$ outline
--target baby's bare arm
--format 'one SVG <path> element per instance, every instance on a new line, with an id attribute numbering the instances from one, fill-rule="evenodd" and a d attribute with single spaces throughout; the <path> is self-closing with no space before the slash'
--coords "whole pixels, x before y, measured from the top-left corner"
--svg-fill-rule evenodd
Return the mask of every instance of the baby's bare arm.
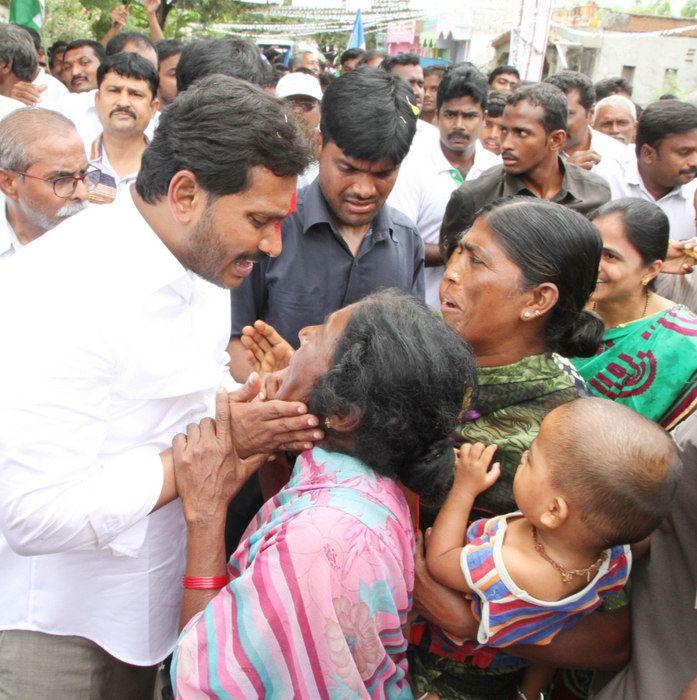
<path id="1" fill-rule="evenodd" d="M 433 577 L 442 584 L 459 591 L 467 592 L 471 590 L 468 585 L 460 563 L 461 555 L 467 532 L 467 523 L 475 498 L 495 482 L 500 472 L 498 463 L 489 469 L 496 447 L 492 446 L 486 447 L 480 443 L 462 445 L 456 457 L 455 476 L 453 486 L 444 505 L 438 514 L 431 533 L 426 555 L 427 565 Z"/>

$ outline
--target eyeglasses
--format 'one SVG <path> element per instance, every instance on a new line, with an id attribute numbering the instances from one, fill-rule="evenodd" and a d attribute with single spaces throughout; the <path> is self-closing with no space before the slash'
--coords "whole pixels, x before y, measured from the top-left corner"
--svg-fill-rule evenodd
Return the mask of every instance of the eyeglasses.
<path id="1" fill-rule="evenodd" d="M 101 170 L 94 168 L 89 168 L 81 175 L 69 175 L 50 179 L 32 175 L 25 172 L 15 171 L 18 175 L 51 183 L 53 188 L 54 194 L 58 197 L 67 199 L 73 196 L 77 188 L 78 182 L 83 182 L 87 191 L 89 192 L 95 189 L 100 180 Z"/>

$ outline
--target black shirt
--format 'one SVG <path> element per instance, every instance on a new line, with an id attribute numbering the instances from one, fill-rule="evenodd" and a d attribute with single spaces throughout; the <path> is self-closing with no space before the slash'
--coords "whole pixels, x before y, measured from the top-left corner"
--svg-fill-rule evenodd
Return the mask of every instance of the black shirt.
<path id="1" fill-rule="evenodd" d="M 295 348 L 299 346 L 298 333 L 304 326 L 321 324 L 327 315 L 382 288 L 397 287 L 424 299 L 424 246 L 414 224 L 399 212 L 386 205 L 379 210 L 355 257 L 333 223 L 318 180 L 300 191 L 296 211 L 282 223 L 282 253 L 276 258 L 269 258 L 256 265 L 250 277 L 239 287 L 232 290 L 232 337 L 239 337 L 243 327 L 261 319 L 269 323 Z"/>
<path id="2" fill-rule="evenodd" d="M 506 173 L 502 164 L 486 170 L 479 178 L 466 182 L 452 194 L 446 209 L 440 235 L 441 249 L 447 250 L 450 243 L 455 241 L 461 233 L 472 225 L 477 214 L 483 207 L 499 198 L 513 195 L 536 196 L 518 176 Z M 572 164 L 566 163 L 559 159 L 559 166 L 563 175 L 561 189 L 552 200 L 582 214 L 587 215 L 611 199 L 610 189 L 606 181 L 601 177 Z"/>

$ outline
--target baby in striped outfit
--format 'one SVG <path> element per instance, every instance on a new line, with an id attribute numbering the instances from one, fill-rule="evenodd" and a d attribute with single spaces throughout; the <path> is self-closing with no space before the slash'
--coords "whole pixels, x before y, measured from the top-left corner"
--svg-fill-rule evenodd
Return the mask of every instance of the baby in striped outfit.
<path id="1" fill-rule="evenodd" d="M 682 467 L 673 440 L 660 426 L 621 405 L 604 399 L 584 398 L 560 406 L 548 414 L 529 450 L 524 453 L 515 475 L 513 493 L 519 511 L 467 524 L 475 498 L 497 480 L 501 466 L 493 463 L 496 445 L 465 444 L 458 450 L 453 487 L 433 526 L 425 557 L 432 577 L 446 586 L 466 593 L 471 602 L 472 649 L 483 646 L 503 648 L 516 644 L 544 645 L 597 608 L 608 595 L 622 590 L 632 566 L 630 544 L 644 542 L 668 512 Z M 529 666 L 517 695 L 523 700 L 537 698 L 555 670 L 541 663 Z"/>

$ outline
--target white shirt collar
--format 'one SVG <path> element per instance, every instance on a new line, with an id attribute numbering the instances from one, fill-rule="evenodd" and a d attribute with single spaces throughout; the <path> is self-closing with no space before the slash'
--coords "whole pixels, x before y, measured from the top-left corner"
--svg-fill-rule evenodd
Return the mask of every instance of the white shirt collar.
<path id="1" fill-rule="evenodd" d="M 24 246 L 19 240 L 7 217 L 6 210 L 6 204 L 4 195 L 0 195 L 0 255 L 6 254 L 10 251 L 16 252 Z"/>
<path id="2" fill-rule="evenodd" d="M 650 196 L 653 201 L 656 201 L 647 189 L 640 174 L 638 167 L 638 161 L 636 155 L 627 161 L 625 168 L 625 177 L 628 184 L 638 187 L 643 191 Z M 679 197 L 685 200 L 687 199 L 687 195 L 685 191 L 685 185 L 676 187 L 659 199 L 664 200 L 671 197 Z"/>
<path id="3" fill-rule="evenodd" d="M 494 154 L 485 149 L 478 139 L 475 143 L 474 159 L 472 163 L 471 170 L 480 173 L 489 168 L 500 163 L 500 158 Z M 440 138 L 438 139 L 438 147 L 431 150 L 432 156 L 435 169 L 438 174 L 451 171 L 456 170 L 455 166 L 451 164 L 445 156 L 442 149 Z"/>
<path id="4" fill-rule="evenodd" d="M 109 207 L 118 206 L 118 212 L 114 211 L 122 220 L 124 228 L 129 227 L 138 234 L 135 239 L 130 235 L 131 247 L 130 258 L 143 292 L 153 292 L 166 287 L 171 287 L 188 302 L 192 296 L 194 283 L 191 275 L 167 247 L 156 233 L 145 220 L 134 203 L 132 194 L 129 190 L 113 204 L 102 205 Z"/>

